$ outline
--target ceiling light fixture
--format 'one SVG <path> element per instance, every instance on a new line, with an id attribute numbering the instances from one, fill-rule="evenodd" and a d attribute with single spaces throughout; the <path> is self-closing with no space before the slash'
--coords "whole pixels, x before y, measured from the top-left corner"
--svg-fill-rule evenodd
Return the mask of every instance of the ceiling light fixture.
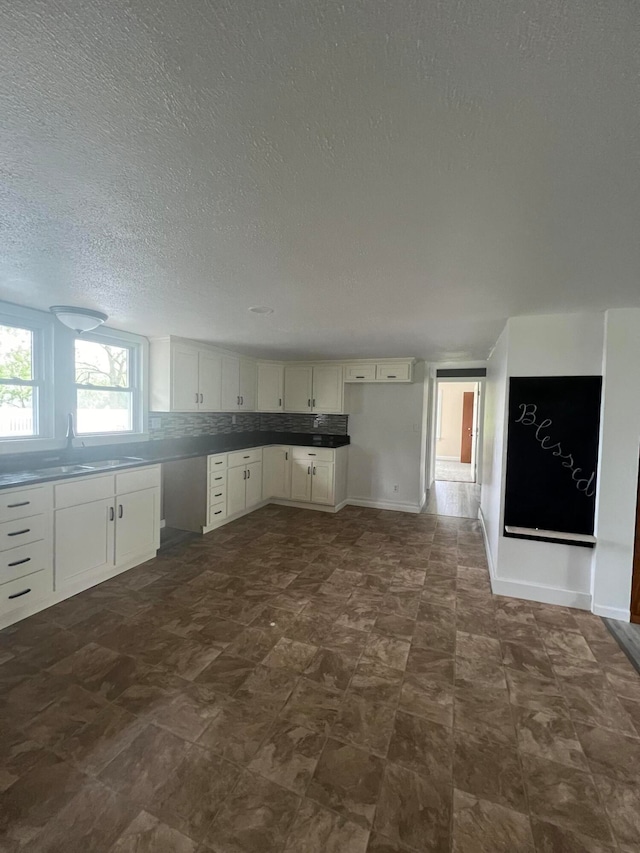
<path id="1" fill-rule="evenodd" d="M 54 305 L 49 309 L 58 319 L 62 323 L 79 334 L 90 331 L 96 328 L 106 321 L 109 317 L 105 313 L 90 309 L 59 305 Z"/>
<path id="2" fill-rule="evenodd" d="M 263 315 L 272 314 L 274 311 L 274 309 L 266 306 L 255 306 L 248 309 L 252 313 Z"/>

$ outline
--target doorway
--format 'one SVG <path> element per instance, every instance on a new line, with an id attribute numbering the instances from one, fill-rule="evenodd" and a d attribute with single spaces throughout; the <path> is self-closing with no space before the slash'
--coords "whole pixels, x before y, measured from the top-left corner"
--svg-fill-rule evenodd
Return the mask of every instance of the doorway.
<path id="1" fill-rule="evenodd" d="M 477 482 L 477 452 L 479 409 L 479 383 L 469 381 L 438 381 L 437 386 L 436 432 L 435 439 L 435 480 L 452 482 L 473 483 Z"/>

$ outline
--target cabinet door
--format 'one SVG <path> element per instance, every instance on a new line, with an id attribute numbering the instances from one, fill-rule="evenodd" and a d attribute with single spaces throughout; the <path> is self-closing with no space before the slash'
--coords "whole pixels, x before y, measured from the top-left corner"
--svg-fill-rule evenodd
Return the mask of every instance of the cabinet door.
<path id="1" fill-rule="evenodd" d="M 246 482 L 246 490 L 245 507 L 249 508 L 256 505 L 262 501 L 262 462 L 258 462 L 247 465 L 246 470 L 247 477 Z"/>
<path id="2" fill-rule="evenodd" d="M 317 461 L 312 463 L 311 490 L 311 501 L 315 503 L 328 504 L 332 505 L 334 502 L 334 464 L 326 462 Z"/>
<path id="3" fill-rule="evenodd" d="M 159 546 L 158 536 L 159 528 L 159 489 L 153 488 L 116 496 L 116 524 L 115 557 L 116 565 L 122 565 L 147 556 L 155 552 Z"/>
<path id="4" fill-rule="evenodd" d="M 228 469 L 227 478 L 227 515 L 231 516 L 245 509 L 246 479 L 246 467 L 237 467 Z"/>
<path id="5" fill-rule="evenodd" d="M 231 356 L 222 356 L 222 380 L 221 403 L 221 410 L 225 412 L 238 410 L 240 408 L 239 399 L 239 372 L 240 370 L 239 359 Z"/>
<path id="6" fill-rule="evenodd" d="M 256 362 L 241 360 L 239 366 L 239 384 L 240 406 L 243 411 L 255 411 L 256 405 Z"/>
<path id="7" fill-rule="evenodd" d="M 305 460 L 295 459 L 292 461 L 291 478 L 291 499 L 297 501 L 302 501 L 309 502 L 311 499 L 311 464 Z"/>
<path id="8" fill-rule="evenodd" d="M 263 499 L 272 497 L 284 499 L 289 499 L 291 495 L 291 464 L 290 451 L 288 447 L 281 447 L 273 446 L 264 448 L 263 453 Z"/>
<path id="9" fill-rule="evenodd" d="M 184 346 L 173 344 L 171 354 L 172 363 L 171 374 L 171 405 L 172 411 L 198 411 L 198 350 Z"/>
<path id="10" fill-rule="evenodd" d="M 284 369 L 282 365 L 258 363 L 257 368 L 257 411 L 272 412 L 279 412 L 283 411 L 283 399 Z"/>
<path id="11" fill-rule="evenodd" d="M 284 375 L 284 384 L 285 388 L 284 407 L 286 412 L 302 412 L 307 413 L 311 412 L 312 382 L 313 369 L 311 367 L 285 366 Z"/>
<path id="12" fill-rule="evenodd" d="M 313 368 L 313 411 L 321 413 L 340 413 L 343 409 L 343 372 L 341 366 L 320 366 Z"/>
<path id="13" fill-rule="evenodd" d="M 202 350 L 199 354 L 199 410 L 212 412 L 221 411 L 222 369 L 222 359 L 220 355 Z"/>
<path id="14" fill-rule="evenodd" d="M 54 551 L 55 563 L 55 586 L 57 590 L 63 589 L 79 579 L 81 575 L 92 572 L 99 573 L 114 566 L 114 543 L 115 521 L 114 500 L 111 498 L 57 510 L 55 514 L 55 547 Z"/>

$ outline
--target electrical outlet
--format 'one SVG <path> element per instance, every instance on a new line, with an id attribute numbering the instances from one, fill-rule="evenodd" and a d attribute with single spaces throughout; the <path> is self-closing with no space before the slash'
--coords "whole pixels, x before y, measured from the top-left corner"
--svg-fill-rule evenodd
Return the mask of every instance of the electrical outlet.
<path id="1" fill-rule="evenodd" d="M 398 493 L 399 491 L 399 486 L 398 484 L 394 484 L 393 487 L 393 491 L 394 493 Z"/>

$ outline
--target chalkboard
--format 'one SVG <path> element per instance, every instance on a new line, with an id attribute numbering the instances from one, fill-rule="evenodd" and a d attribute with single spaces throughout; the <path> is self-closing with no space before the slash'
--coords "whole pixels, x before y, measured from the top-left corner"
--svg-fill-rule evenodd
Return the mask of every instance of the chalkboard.
<path id="1" fill-rule="evenodd" d="M 600 376 L 566 377 L 511 377 L 509 393 L 506 484 L 505 497 L 505 526 L 544 529 L 558 532 L 589 535 L 593 533 L 594 525 L 601 389 L 602 381 Z"/>

